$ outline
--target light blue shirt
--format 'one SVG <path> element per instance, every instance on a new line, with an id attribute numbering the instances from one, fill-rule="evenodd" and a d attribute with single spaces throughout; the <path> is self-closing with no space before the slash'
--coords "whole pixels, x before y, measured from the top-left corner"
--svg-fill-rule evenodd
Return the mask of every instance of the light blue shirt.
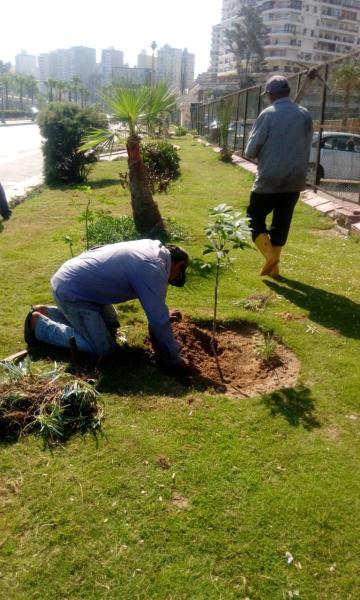
<path id="1" fill-rule="evenodd" d="M 157 240 L 141 240 L 110 244 L 93 250 L 89 250 L 63 264 L 51 280 L 52 291 L 61 300 L 69 302 L 82 302 L 100 305 L 121 303 L 133 299 L 138 298 L 147 316 L 150 328 L 155 337 L 165 358 L 171 362 L 177 362 L 180 358 L 180 345 L 174 338 L 169 318 L 169 312 L 165 302 L 171 265 L 171 258 L 169 250 Z"/>
<path id="2" fill-rule="evenodd" d="M 307 109 L 292 102 L 289 97 L 278 99 L 270 106 L 261 112 L 253 126 L 245 150 L 245 155 L 251 158 L 257 158 L 258 168 L 253 190 L 258 193 L 266 193 L 299 192 L 305 189 L 309 157 L 313 130 L 311 117 Z"/>

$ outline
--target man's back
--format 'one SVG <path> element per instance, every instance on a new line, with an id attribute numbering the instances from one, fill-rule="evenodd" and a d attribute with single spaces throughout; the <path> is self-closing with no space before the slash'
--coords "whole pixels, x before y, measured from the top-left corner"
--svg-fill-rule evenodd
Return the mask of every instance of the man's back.
<path id="1" fill-rule="evenodd" d="M 116 243 L 87 251 L 63 264 L 51 280 L 53 290 L 61 300 L 91 302 L 101 304 L 109 304 L 121 302 L 138 297 L 154 288 L 160 296 L 165 298 L 170 264 L 170 252 L 157 240 L 139 240 L 137 241 Z"/>
<path id="2" fill-rule="evenodd" d="M 253 189 L 258 193 L 280 193 L 302 191 L 305 187 L 305 183 L 312 137 L 312 118 L 306 109 L 293 103 L 289 98 L 285 97 L 277 100 L 260 114 L 251 132 L 245 152 L 249 157 L 258 158 L 258 173 Z"/>

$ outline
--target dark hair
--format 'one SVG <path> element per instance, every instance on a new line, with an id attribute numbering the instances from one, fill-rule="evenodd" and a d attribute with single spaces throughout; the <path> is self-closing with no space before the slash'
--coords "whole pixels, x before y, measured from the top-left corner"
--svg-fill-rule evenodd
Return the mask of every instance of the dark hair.
<path id="1" fill-rule="evenodd" d="M 174 245 L 168 245 L 165 247 L 169 250 L 171 257 L 172 261 L 176 263 L 178 262 L 182 262 L 182 260 L 185 264 L 185 269 L 188 265 L 189 261 L 189 256 L 187 252 L 182 248 L 178 246 Z"/>
<path id="2" fill-rule="evenodd" d="M 167 248 L 170 253 L 172 262 L 177 263 L 183 262 L 184 264 L 179 275 L 175 278 L 169 279 L 169 283 L 174 286 L 179 287 L 183 287 L 185 283 L 186 277 L 186 269 L 188 265 L 189 261 L 189 256 L 185 250 L 178 246 L 172 245 L 168 245 Z"/>

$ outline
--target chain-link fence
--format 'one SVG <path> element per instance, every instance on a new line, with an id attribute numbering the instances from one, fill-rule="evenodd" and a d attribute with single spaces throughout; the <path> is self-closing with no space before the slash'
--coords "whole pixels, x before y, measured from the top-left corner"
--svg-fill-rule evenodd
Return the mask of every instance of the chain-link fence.
<path id="1" fill-rule="evenodd" d="M 326 85 L 318 78 L 312 80 L 300 103 L 310 111 L 314 122 L 314 135 L 311 149 L 307 183 L 314 188 L 319 188 L 331 195 L 350 202 L 360 203 L 360 50 L 339 59 L 318 66 L 318 72 Z M 242 155 L 252 126 L 257 116 L 267 105 L 266 97 L 261 95 L 265 86 L 255 86 L 224 97 L 231 106 L 232 118 L 229 123 L 227 144 L 230 150 Z M 194 105 L 191 109 L 191 127 L 212 143 L 220 144 L 220 100 Z M 289 78 L 292 99 L 294 99 L 306 76 L 307 70 Z"/>

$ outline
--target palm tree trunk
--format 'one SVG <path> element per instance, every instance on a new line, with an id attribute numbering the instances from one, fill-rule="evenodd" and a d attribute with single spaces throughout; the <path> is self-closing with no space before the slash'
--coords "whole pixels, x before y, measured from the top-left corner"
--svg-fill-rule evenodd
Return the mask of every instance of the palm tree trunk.
<path id="1" fill-rule="evenodd" d="M 344 97 L 343 113 L 342 118 L 342 122 L 341 124 L 343 128 L 347 128 L 348 117 L 349 117 L 350 97 L 351 93 L 349 88 L 347 85 L 344 91 L 345 92 Z"/>
<path id="2" fill-rule="evenodd" d="M 166 230 L 157 204 L 154 200 L 148 185 L 146 181 L 144 164 L 140 152 L 140 137 L 133 133 L 127 140 L 128 163 L 131 197 L 132 210 L 135 223 L 138 230 L 142 235 L 146 234 L 153 239 L 157 239 L 159 235 L 164 234 Z"/>

